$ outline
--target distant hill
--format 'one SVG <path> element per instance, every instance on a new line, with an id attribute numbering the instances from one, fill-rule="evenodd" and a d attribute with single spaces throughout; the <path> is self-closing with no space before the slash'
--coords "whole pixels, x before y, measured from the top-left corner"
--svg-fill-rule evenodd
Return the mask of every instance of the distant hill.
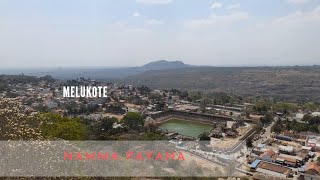
<path id="1" fill-rule="evenodd" d="M 159 60 L 161 61 L 156 61 L 148 63 L 139 68 L 139 69 L 144 71 L 157 70 L 174 69 L 189 67 L 192 65 L 187 65 L 180 61 L 173 61 Z"/>
<path id="2" fill-rule="evenodd" d="M 0 70 L 0 74 L 19 74 L 23 73 L 27 75 L 38 76 L 38 77 L 48 75 L 50 75 L 55 78 L 60 79 L 73 79 L 81 77 L 87 78 L 98 79 L 107 79 L 122 78 L 146 72 L 146 71 L 157 70 L 177 69 L 182 68 L 191 67 L 191 65 L 187 65 L 180 61 L 171 61 L 161 60 L 159 61 L 154 61 L 139 67 L 131 67 L 109 68 L 58 68 L 38 69 L 16 70 Z"/>
<path id="3" fill-rule="evenodd" d="M 174 88 L 190 90 L 199 90 L 234 93 L 246 96 L 254 96 L 277 97 L 289 100 L 316 100 L 320 103 L 320 67 L 316 66 L 303 67 L 295 66 L 290 67 L 190 67 L 178 69 L 149 71 L 118 80 L 117 81 L 128 84 L 141 85 L 145 85 L 153 88 L 166 89 Z"/>

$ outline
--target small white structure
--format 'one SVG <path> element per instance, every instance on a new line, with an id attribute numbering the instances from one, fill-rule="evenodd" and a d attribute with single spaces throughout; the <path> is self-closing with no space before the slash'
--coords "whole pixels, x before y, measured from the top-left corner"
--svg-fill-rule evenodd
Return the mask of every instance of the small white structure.
<path id="1" fill-rule="evenodd" d="M 320 112 L 314 112 L 310 114 L 313 115 L 311 116 L 318 117 L 316 116 L 320 117 Z"/>

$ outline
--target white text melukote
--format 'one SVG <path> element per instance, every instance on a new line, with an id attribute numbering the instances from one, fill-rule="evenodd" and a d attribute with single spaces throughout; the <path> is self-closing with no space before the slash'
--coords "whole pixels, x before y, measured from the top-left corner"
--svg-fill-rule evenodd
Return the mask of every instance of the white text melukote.
<path id="1" fill-rule="evenodd" d="M 73 97 L 78 98 L 82 97 L 87 98 L 107 97 L 107 86 L 63 86 L 63 97 Z"/>

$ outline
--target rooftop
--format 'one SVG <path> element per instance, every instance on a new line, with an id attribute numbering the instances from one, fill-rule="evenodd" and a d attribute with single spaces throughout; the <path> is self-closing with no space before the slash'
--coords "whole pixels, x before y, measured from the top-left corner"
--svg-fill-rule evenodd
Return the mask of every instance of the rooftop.
<path id="1" fill-rule="evenodd" d="M 262 160 L 256 159 L 251 165 L 250 163 L 250 168 L 256 168 L 261 161 Z"/>
<path id="2" fill-rule="evenodd" d="M 271 171 L 278 173 L 284 174 L 286 175 L 290 173 L 291 169 L 289 168 L 288 168 L 278 165 L 265 162 L 260 162 L 257 167 L 263 169 Z"/>
<path id="3" fill-rule="evenodd" d="M 295 149 L 291 146 L 279 146 L 279 150 L 290 152 L 291 152 Z"/>
<path id="4" fill-rule="evenodd" d="M 306 164 L 305 171 L 306 172 L 310 170 L 313 170 L 314 171 L 318 174 L 320 174 L 320 167 L 317 163 L 313 162 L 314 163 L 309 163 L 307 166 Z"/>

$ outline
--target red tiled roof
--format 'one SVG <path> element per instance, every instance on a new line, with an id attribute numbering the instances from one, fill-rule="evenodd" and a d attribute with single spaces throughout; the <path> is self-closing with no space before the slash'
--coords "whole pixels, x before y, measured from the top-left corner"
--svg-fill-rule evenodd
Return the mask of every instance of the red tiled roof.
<path id="1" fill-rule="evenodd" d="M 290 169 L 282 166 L 277 165 L 264 162 L 260 162 L 262 163 L 259 163 L 258 168 L 266 169 L 267 170 L 272 171 L 283 174 L 288 174 L 290 171 Z"/>
<path id="2" fill-rule="evenodd" d="M 262 155 L 261 153 L 260 157 L 266 156 L 270 156 L 271 157 L 276 154 L 273 150 L 266 150 Z"/>
<path id="3" fill-rule="evenodd" d="M 317 163 L 313 162 L 314 163 L 310 163 L 306 166 L 305 171 L 311 170 L 315 170 L 316 172 L 320 174 L 320 167 Z"/>

